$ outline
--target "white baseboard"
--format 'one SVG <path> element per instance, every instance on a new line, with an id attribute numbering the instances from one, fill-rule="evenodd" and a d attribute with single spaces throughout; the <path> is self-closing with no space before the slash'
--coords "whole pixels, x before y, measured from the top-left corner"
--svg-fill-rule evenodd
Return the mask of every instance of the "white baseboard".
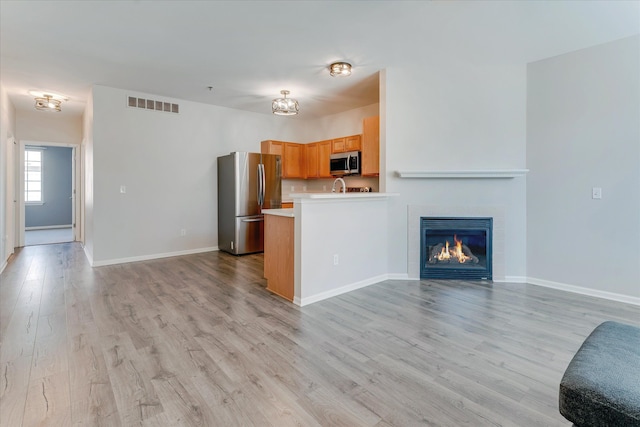
<path id="1" fill-rule="evenodd" d="M 380 275 L 347 285 L 304 298 L 294 297 L 293 303 L 300 306 L 308 305 L 320 301 L 355 290 L 377 283 L 387 280 L 388 276 L 386 275 Z"/>
<path id="2" fill-rule="evenodd" d="M 540 279 L 523 276 L 505 276 L 505 279 L 493 279 L 493 282 L 500 283 L 513 283 L 530 284 L 560 290 L 585 295 L 640 306 L 640 298 L 621 294 L 597 290 Z M 418 278 L 414 279 L 402 274 L 388 274 L 387 280 L 421 280 Z"/>
<path id="3" fill-rule="evenodd" d="M 387 280 L 412 280 L 417 281 L 421 279 L 417 278 L 410 278 L 408 274 L 406 273 L 394 273 L 392 274 L 388 274 L 387 276 Z"/>
<path id="4" fill-rule="evenodd" d="M 187 250 L 165 253 L 154 254 L 108 260 L 94 262 L 87 253 L 87 258 L 89 259 L 91 267 L 96 267 L 119 264 L 143 261 L 172 257 L 208 252 L 217 251 L 219 247 L 215 246 L 216 247 L 209 247 Z"/>
<path id="5" fill-rule="evenodd" d="M 525 276 L 505 276 L 505 278 L 503 279 L 493 279 L 493 282 L 500 283 L 520 283 L 524 284 L 527 283 L 527 277 Z"/>
<path id="6" fill-rule="evenodd" d="M 599 298 L 621 302 L 640 306 L 640 298 L 636 297 L 588 288 L 556 282 L 540 279 L 528 277 L 526 282 L 535 285 L 575 293 Z"/>
<path id="7" fill-rule="evenodd" d="M 7 266 L 8 264 L 7 260 L 5 260 L 2 264 L 2 266 L 0 266 L 0 274 L 2 273 Z"/>
<path id="8" fill-rule="evenodd" d="M 92 255 L 88 252 L 86 247 L 83 243 L 82 246 L 82 247 L 86 257 L 89 263 L 89 265 L 93 267 L 94 265 L 93 259 Z"/>
<path id="9" fill-rule="evenodd" d="M 41 226 L 25 227 L 26 232 L 27 231 L 36 230 L 55 229 L 72 228 L 72 224 L 68 224 L 66 225 L 61 225 Z"/>

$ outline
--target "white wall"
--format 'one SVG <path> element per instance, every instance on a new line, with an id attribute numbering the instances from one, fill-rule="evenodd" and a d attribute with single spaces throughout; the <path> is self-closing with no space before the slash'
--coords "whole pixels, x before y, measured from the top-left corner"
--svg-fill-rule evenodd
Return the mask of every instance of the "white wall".
<path id="1" fill-rule="evenodd" d="M 34 110 L 18 110 L 16 116 L 16 139 L 23 141 L 34 141 L 51 142 L 67 144 L 80 144 L 82 137 L 82 118 L 79 116 L 69 116 L 59 113 L 45 112 Z"/>
<path id="2" fill-rule="evenodd" d="M 0 272 L 5 268 L 7 260 L 12 253 L 15 245 L 15 235 L 14 218 L 15 210 L 13 201 L 14 197 L 15 183 L 14 165 L 15 149 L 13 142 L 15 135 L 15 108 L 9 99 L 8 94 L 3 85 L 0 82 L 0 164 L 2 167 L 0 175 Z"/>
<path id="3" fill-rule="evenodd" d="M 295 248 L 295 302 L 301 306 L 384 280 L 387 273 L 386 267 L 388 238 L 385 228 L 387 220 L 387 198 L 371 199 L 367 198 L 325 199 L 304 199 L 298 199 L 294 207 L 296 235 Z M 334 265 L 334 255 L 338 255 L 338 265 Z"/>
<path id="4" fill-rule="evenodd" d="M 86 250 L 96 265 L 175 254 L 210 250 L 217 246 L 217 183 L 216 158 L 232 151 L 260 151 L 260 140 L 271 139 L 302 141 L 314 125 L 304 120 L 289 120 L 285 117 L 259 114 L 100 86 L 93 88 L 92 120 L 85 114 L 86 176 L 86 193 Z M 180 113 L 176 114 L 126 107 L 128 95 L 180 104 Z M 359 120 L 345 119 L 342 130 L 353 130 L 356 122 L 360 127 L 352 133 L 360 133 L 362 112 L 355 112 Z M 126 186 L 126 194 L 120 194 L 120 185 Z M 186 237 L 180 236 L 180 229 L 187 229 Z M 87 130 L 92 121 L 93 129 Z"/>
<path id="5" fill-rule="evenodd" d="M 296 142 L 307 143 L 359 134 L 363 133 L 363 119 L 367 117 L 379 116 L 379 103 L 366 106 L 341 113 L 330 115 L 315 119 L 301 121 L 297 120 L 295 122 Z"/>
<path id="6" fill-rule="evenodd" d="M 527 252 L 528 275 L 536 283 L 559 286 L 567 285 L 594 291 L 596 295 L 608 293 L 640 297 L 640 99 L 640 37 L 636 36 L 528 64 L 527 165 L 530 169 L 527 190 L 528 237 Z M 592 187 L 602 187 L 602 200 L 592 200 Z"/>
<path id="7" fill-rule="evenodd" d="M 453 170 L 468 169 L 525 169 L 526 113 L 526 67 L 522 65 L 496 64 L 490 65 L 451 62 L 434 64 L 423 68 L 391 68 L 382 73 L 381 94 L 381 108 L 385 122 L 381 127 L 382 152 L 386 153 L 385 174 L 381 179 L 382 191 L 400 193 L 400 197 L 390 199 L 389 228 L 389 272 L 401 277 L 407 273 L 407 211 L 408 205 L 467 206 L 484 206 L 501 207 L 505 216 L 505 277 L 500 279 L 520 279 L 526 275 L 526 178 L 504 179 L 401 179 L 396 176 L 397 171 Z"/>
<path id="8" fill-rule="evenodd" d="M 93 265 L 94 252 L 94 165 L 93 133 L 94 91 L 93 88 L 88 97 L 84 113 L 82 118 L 83 122 L 83 130 L 81 153 L 82 151 L 81 176 L 81 198 L 83 206 L 81 217 L 81 239 L 84 243 L 84 250 L 89 260 Z"/>

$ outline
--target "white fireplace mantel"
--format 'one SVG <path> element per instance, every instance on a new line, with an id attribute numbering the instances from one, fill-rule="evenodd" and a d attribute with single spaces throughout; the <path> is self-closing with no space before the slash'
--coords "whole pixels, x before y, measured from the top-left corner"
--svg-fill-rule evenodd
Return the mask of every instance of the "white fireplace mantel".
<path id="1" fill-rule="evenodd" d="M 494 169 L 490 170 L 442 170 L 438 171 L 434 170 L 418 171 L 398 171 L 397 175 L 401 178 L 443 179 L 476 179 L 480 178 L 491 179 L 499 178 L 506 179 L 510 179 L 526 175 L 529 170 L 527 169 Z"/>

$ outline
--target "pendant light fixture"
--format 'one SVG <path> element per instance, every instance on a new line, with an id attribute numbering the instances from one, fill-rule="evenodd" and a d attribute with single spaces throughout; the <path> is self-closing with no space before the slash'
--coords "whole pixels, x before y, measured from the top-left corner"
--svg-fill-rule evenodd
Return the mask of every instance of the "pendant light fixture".
<path id="1" fill-rule="evenodd" d="M 332 76 L 340 76 L 345 77 L 351 75 L 351 68 L 352 68 L 351 64 L 350 64 L 346 62 L 334 62 L 336 63 L 332 63 L 329 67 L 331 77 Z"/>
<path id="2" fill-rule="evenodd" d="M 281 98 L 277 98 L 273 100 L 272 105 L 272 113 L 278 115 L 285 115 L 285 116 L 298 114 L 299 110 L 299 105 L 297 100 L 291 98 L 287 98 L 287 95 L 291 92 L 287 90 L 281 90 L 280 93 L 284 96 Z"/>

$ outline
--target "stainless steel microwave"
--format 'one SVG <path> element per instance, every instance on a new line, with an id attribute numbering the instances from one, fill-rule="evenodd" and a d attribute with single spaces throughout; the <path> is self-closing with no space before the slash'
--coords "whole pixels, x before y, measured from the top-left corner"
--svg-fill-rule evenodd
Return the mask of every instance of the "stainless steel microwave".
<path id="1" fill-rule="evenodd" d="M 353 151 L 351 152 L 338 153 L 330 155 L 330 172 L 332 176 L 359 175 L 361 172 L 361 151 Z"/>

